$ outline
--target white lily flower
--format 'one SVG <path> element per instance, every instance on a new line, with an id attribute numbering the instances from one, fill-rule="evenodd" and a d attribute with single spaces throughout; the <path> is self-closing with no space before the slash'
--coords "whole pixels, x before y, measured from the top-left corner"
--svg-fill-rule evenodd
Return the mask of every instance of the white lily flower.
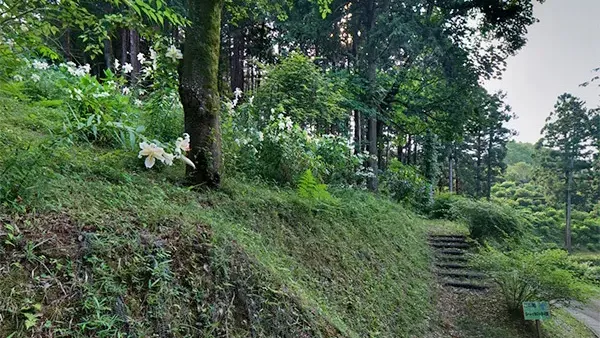
<path id="1" fill-rule="evenodd" d="M 115 59 L 114 62 L 114 68 L 117 72 L 118 71 L 120 67 L 120 63 L 118 59 Z"/>
<path id="2" fill-rule="evenodd" d="M 130 94 L 130 89 L 127 87 L 123 87 L 122 92 L 122 94 L 127 96 L 128 95 Z"/>
<path id="3" fill-rule="evenodd" d="M 179 49 L 178 49 L 173 45 L 171 45 L 167 50 L 166 54 L 164 55 L 168 58 L 170 58 L 175 62 L 179 59 L 183 59 L 183 55 Z"/>
<path id="4" fill-rule="evenodd" d="M 152 60 L 156 60 L 157 58 L 157 52 L 152 48 L 150 48 L 150 59 Z"/>
<path id="5" fill-rule="evenodd" d="M 194 163 L 188 158 L 182 155 L 179 156 L 179 157 L 183 162 L 192 167 L 195 169 L 196 169 L 196 167 Z"/>
<path id="6" fill-rule="evenodd" d="M 134 100 L 134 105 L 137 107 L 141 107 L 143 106 L 143 102 L 141 100 L 137 99 Z"/>
<path id="7" fill-rule="evenodd" d="M 166 165 L 171 166 L 173 165 L 173 161 L 176 157 L 175 155 L 171 154 L 165 152 L 163 155 L 163 163 Z"/>
<path id="8" fill-rule="evenodd" d="M 41 78 L 40 77 L 40 76 L 36 74 L 32 74 L 31 78 L 33 82 L 39 82 Z"/>
<path id="9" fill-rule="evenodd" d="M 164 157 L 165 153 L 164 149 L 160 147 L 153 143 L 149 144 L 145 142 L 139 144 L 141 150 L 138 155 L 138 158 L 143 158 L 141 157 L 146 156 L 145 163 L 146 168 L 150 169 L 154 166 L 156 159 L 160 160 L 162 162 L 166 161 Z"/>
<path id="10" fill-rule="evenodd" d="M 234 95 L 236 99 L 239 99 L 243 94 L 242 90 L 240 88 L 236 88 L 234 92 Z"/>
<path id="11" fill-rule="evenodd" d="M 278 126 L 280 130 L 284 130 L 286 128 L 286 124 L 282 121 L 279 121 L 278 124 Z"/>
<path id="12" fill-rule="evenodd" d="M 143 53 L 139 53 L 138 55 L 137 53 L 137 59 L 141 64 L 142 62 L 142 64 L 146 62 L 146 59 L 144 54 Z"/>
<path id="13" fill-rule="evenodd" d="M 14 75 L 13 79 L 18 82 L 19 82 L 23 81 L 23 77 L 20 75 Z"/>
<path id="14" fill-rule="evenodd" d="M 133 66 L 129 63 L 125 63 L 123 66 L 123 72 L 126 74 L 128 74 L 132 72 L 133 70 Z"/>
<path id="15" fill-rule="evenodd" d="M 183 152 L 187 152 L 191 150 L 190 143 L 190 138 L 189 134 L 185 133 L 183 138 L 178 138 L 175 143 L 175 150 L 179 155 Z"/>

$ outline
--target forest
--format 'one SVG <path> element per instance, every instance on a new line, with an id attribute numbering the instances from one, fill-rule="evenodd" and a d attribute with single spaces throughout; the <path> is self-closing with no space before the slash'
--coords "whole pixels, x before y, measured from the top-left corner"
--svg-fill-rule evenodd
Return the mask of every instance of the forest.
<path id="1" fill-rule="evenodd" d="M 537 22 L 533 10 L 544 0 L 256 0 L 0 0 L 0 337 L 74 337 L 264 337 L 427 337 L 426 306 L 434 307 L 426 236 L 436 231 L 453 235 L 458 226 L 477 245 L 473 266 L 489 273 L 505 309 L 518 316 L 523 301 L 546 300 L 560 304 L 597 297 L 600 286 L 600 110 L 568 92 L 557 97 L 536 144 L 516 142 L 517 132 L 507 125 L 522 113 L 511 109 L 504 92 L 489 92 L 484 82 L 502 77 L 507 61 L 526 45 L 528 28 Z M 547 324 L 548 337 L 565 337 L 558 324 Z M 581 80 L 582 86 L 598 86 L 599 76 Z M 404 296 L 373 305 L 392 291 Z M 397 282 L 410 279 L 408 291 Z M 386 318 L 396 312 L 406 313 L 398 318 Z"/>

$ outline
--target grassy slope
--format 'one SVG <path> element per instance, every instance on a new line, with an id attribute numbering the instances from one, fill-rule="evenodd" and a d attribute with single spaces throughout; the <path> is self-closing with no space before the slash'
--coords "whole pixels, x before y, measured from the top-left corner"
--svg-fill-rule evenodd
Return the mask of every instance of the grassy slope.
<path id="1" fill-rule="evenodd" d="M 276 337 L 345 336 L 420 337 L 426 329 L 426 314 L 432 304 L 430 288 L 429 255 L 425 240 L 426 222 L 395 204 L 360 192 L 340 191 L 335 193 L 337 201 L 328 205 L 302 200 L 292 191 L 229 179 L 220 192 L 196 193 L 178 185 L 183 167 L 146 171 L 134 154 L 85 146 L 43 145 L 50 141 L 48 131 L 60 131 L 61 111 L 28 105 L 0 96 L 0 182 L 19 198 L 15 205 L 5 205 L 6 213 L 0 213 L 0 336 L 63 336 L 74 337 L 130 335 L 145 336 L 271 336 Z M 15 208 L 27 211 L 19 214 L 9 212 Z"/>

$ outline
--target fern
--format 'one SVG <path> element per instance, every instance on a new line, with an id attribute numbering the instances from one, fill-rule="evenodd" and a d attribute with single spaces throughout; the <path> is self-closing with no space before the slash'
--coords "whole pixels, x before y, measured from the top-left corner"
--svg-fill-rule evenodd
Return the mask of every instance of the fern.
<path id="1" fill-rule="evenodd" d="M 318 183 L 313 175 L 311 170 L 306 170 L 299 180 L 298 185 L 298 195 L 302 198 L 314 200 L 328 200 L 332 198 L 327 189 L 327 185 Z"/>

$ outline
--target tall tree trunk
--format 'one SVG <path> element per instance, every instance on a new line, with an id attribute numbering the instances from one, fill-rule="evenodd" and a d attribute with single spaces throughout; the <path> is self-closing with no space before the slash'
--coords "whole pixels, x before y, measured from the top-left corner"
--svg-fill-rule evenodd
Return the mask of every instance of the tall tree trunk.
<path id="1" fill-rule="evenodd" d="M 245 90 L 244 85 L 244 64 L 245 38 L 244 29 L 245 28 L 241 27 L 231 32 L 233 42 L 233 46 L 231 58 L 231 91 L 235 91 L 238 87 L 243 91 Z"/>
<path id="2" fill-rule="evenodd" d="M 196 167 L 194 170 L 188 168 L 190 183 L 196 185 L 204 185 L 211 188 L 219 188 L 221 180 L 222 158 L 220 125 L 219 120 L 220 102 L 218 90 L 218 72 L 220 48 L 220 38 L 221 16 L 224 0 L 188 0 L 189 18 L 191 22 L 187 29 L 184 52 L 184 57 L 180 75 L 180 86 L 179 90 L 185 114 L 185 130 L 191 137 L 191 152 L 190 156 Z"/>
<path id="3" fill-rule="evenodd" d="M 412 150 L 412 136 L 408 134 L 408 138 L 406 146 L 407 151 L 406 152 L 406 159 L 405 163 L 406 165 L 410 165 Z"/>
<path id="4" fill-rule="evenodd" d="M 489 135 L 487 154 L 487 181 L 486 194 L 486 198 L 489 202 L 491 200 L 491 196 L 492 174 L 492 165 L 493 143 L 493 130 L 494 129 L 490 128 Z"/>
<path id="5" fill-rule="evenodd" d="M 378 121 L 377 126 L 377 146 L 378 168 L 382 170 L 384 170 L 385 166 L 385 161 L 384 156 L 385 144 L 383 139 L 384 125 L 382 121 Z"/>
<path id="6" fill-rule="evenodd" d="M 454 159 L 455 163 L 454 167 L 455 177 L 455 184 L 454 186 L 456 194 L 460 194 L 461 190 L 460 183 L 460 179 L 459 177 L 460 173 L 459 169 L 460 161 L 460 155 L 459 157 L 455 148 L 454 151 Z"/>
<path id="7" fill-rule="evenodd" d="M 453 150 L 454 149 L 450 148 L 450 152 L 448 160 L 449 160 L 449 192 L 452 193 L 454 192 L 454 183 L 453 178 L 454 180 L 453 173 L 454 175 L 453 160 L 454 162 L 453 155 Z"/>
<path id="8" fill-rule="evenodd" d="M 121 53 L 120 62 L 121 66 L 125 64 L 127 61 L 128 52 L 129 44 L 128 45 L 129 37 L 128 30 L 126 29 L 122 29 L 121 32 Z"/>
<path id="9" fill-rule="evenodd" d="M 354 121 L 355 123 L 354 132 L 355 150 L 357 154 L 361 153 L 362 151 L 362 124 L 361 115 L 360 111 L 356 110 L 354 113 Z"/>
<path id="10" fill-rule="evenodd" d="M 140 41 L 138 32 L 134 29 L 131 29 L 129 33 L 130 41 L 130 62 L 133 69 L 130 76 L 132 83 L 137 82 L 138 74 L 139 76 L 141 66 L 139 60 L 138 62 L 137 56 L 139 52 L 139 43 Z"/>
<path id="11" fill-rule="evenodd" d="M 572 202 L 572 194 L 573 180 L 574 162 L 574 158 L 571 156 L 569 165 L 569 169 L 567 175 L 567 180 L 566 203 L 566 216 L 565 239 L 565 245 L 568 252 L 570 253 L 572 252 L 571 233 L 571 224 Z"/>
<path id="12" fill-rule="evenodd" d="M 371 108 L 376 109 L 376 93 L 377 51 L 375 42 L 373 36 L 376 23 L 376 0 L 368 0 L 366 4 L 366 8 L 367 26 L 365 38 L 366 78 L 369 90 L 369 98 L 371 101 Z M 378 187 L 378 180 L 377 176 L 378 170 L 378 160 L 377 156 L 378 151 L 377 142 L 377 115 L 374 111 L 368 118 L 368 134 L 369 146 L 368 148 L 370 156 L 369 161 L 369 166 L 372 170 L 373 176 L 368 179 L 368 189 L 372 191 L 377 191 Z"/>
<path id="13" fill-rule="evenodd" d="M 481 146 L 482 141 L 481 132 L 478 132 L 477 139 L 476 160 L 476 179 L 475 177 L 476 183 L 476 197 L 481 197 L 481 175 L 482 153 Z"/>
<path id="14" fill-rule="evenodd" d="M 113 65 L 113 56 L 112 43 L 110 39 L 105 39 L 104 42 L 104 53 L 105 65 L 106 69 L 111 69 Z"/>

